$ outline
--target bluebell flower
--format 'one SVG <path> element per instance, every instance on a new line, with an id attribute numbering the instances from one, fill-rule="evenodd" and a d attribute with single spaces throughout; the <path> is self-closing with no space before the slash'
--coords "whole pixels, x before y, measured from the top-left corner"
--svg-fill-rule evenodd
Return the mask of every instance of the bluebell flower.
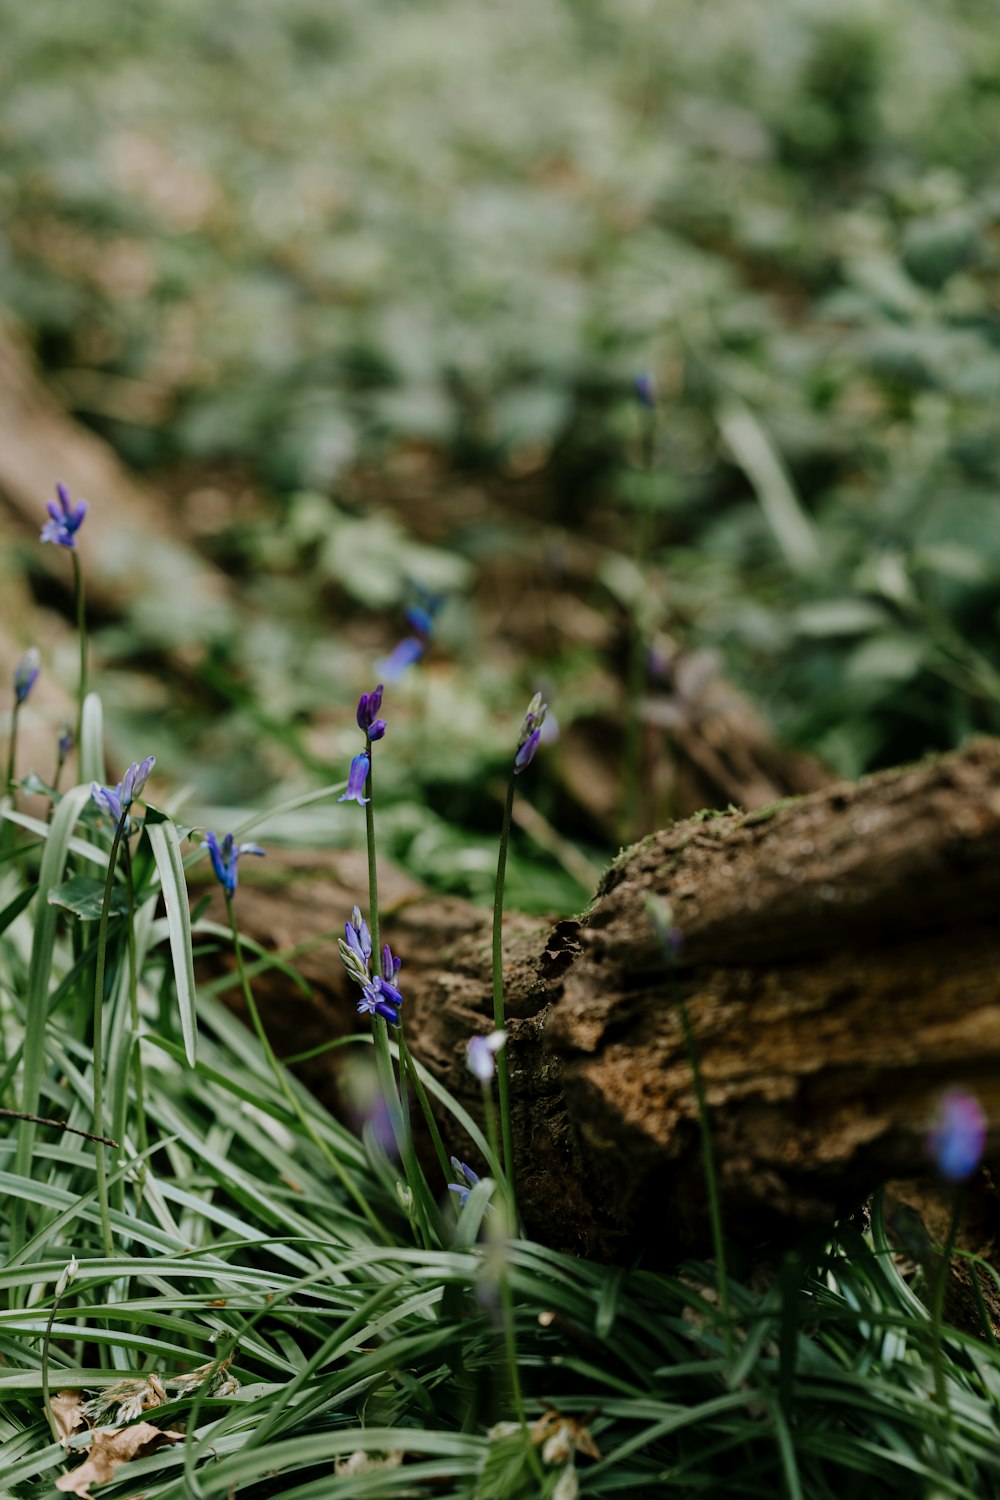
<path id="1" fill-rule="evenodd" d="M 514 764 L 514 774 L 520 774 L 530 763 L 534 756 L 541 737 L 541 729 L 548 711 L 548 705 L 542 701 L 541 693 L 536 693 L 530 703 L 520 730 Z"/>
<path id="2" fill-rule="evenodd" d="M 461 1208 L 465 1206 L 472 1188 L 481 1180 L 473 1169 L 453 1155 L 450 1160 L 454 1173 L 463 1180 L 458 1183 L 449 1183 L 447 1188 L 458 1196 Z"/>
<path id="3" fill-rule="evenodd" d="M 386 657 L 381 659 L 377 664 L 380 675 L 387 681 L 395 681 L 411 666 L 421 659 L 426 649 L 426 642 L 414 636 L 409 636 L 400 641 Z"/>
<path id="4" fill-rule="evenodd" d="M 506 1040 L 506 1031 L 496 1030 L 487 1036 L 478 1035 L 471 1038 L 467 1044 L 467 1064 L 474 1076 L 483 1084 L 489 1083 L 495 1072 L 495 1055 L 503 1046 Z"/>
<path id="5" fill-rule="evenodd" d="M 378 740 L 384 735 L 387 726 L 385 721 L 378 717 L 384 689 L 380 683 L 372 692 L 362 694 L 357 704 L 357 723 L 370 741 Z"/>
<path id="6" fill-rule="evenodd" d="M 92 799 L 99 809 L 108 815 L 115 826 L 121 822 L 123 813 L 120 797 L 121 782 L 115 787 L 103 786 L 94 781 L 91 785 L 91 795 Z"/>
<path id="7" fill-rule="evenodd" d="M 84 521 L 88 508 L 87 502 L 83 499 L 74 505 L 64 484 L 58 483 L 56 487 L 59 502 L 47 501 L 47 507 L 50 519 L 42 528 L 40 538 L 42 542 L 51 542 L 64 547 L 75 549 L 77 532 Z"/>
<path id="8" fill-rule="evenodd" d="M 208 831 L 205 836 L 205 842 L 209 850 L 214 871 L 228 898 L 233 898 L 238 884 L 238 861 L 243 854 L 263 856 L 266 852 L 255 843 L 235 844 L 233 833 L 227 833 L 220 844 L 214 832 Z"/>
<path id="9" fill-rule="evenodd" d="M 75 733 L 72 726 L 66 725 L 57 742 L 57 749 L 60 761 L 64 761 L 72 751 L 75 743 Z"/>
<path id="10" fill-rule="evenodd" d="M 955 1089 L 946 1093 L 941 1100 L 937 1121 L 928 1135 L 928 1148 L 942 1175 L 950 1181 L 960 1182 L 971 1176 L 980 1163 L 986 1141 L 987 1127 L 985 1115 L 975 1095 L 965 1090 Z"/>
<path id="11" fill-rule="evenodd" d="M 14 676 L 14 686 L 15 702 L 17 706 L 22 705 L 28 698 L 40 673 L 40 657 L 37 648 L 32 647 L 28 649 L 17 664 Z"/>
<path id="12" fill-rule="evenodd" d="M 393 956 L 388 944 L 382 948 L 382 973 L 373 975 L 371 971 L 372 944 L 369 929 L 356 905 L 351 918 L 345 925 L 345 938 L 337 941 L 341 959 L 350 977 L 361 986 L 362 994 L 357 1007 L 359 1013 L 378 1015 L 397 1027 L 400 1023 L 399 1010 L 403 1003 L 403 996 L 396 983 L 402 962 Z"/>
<path id="13" fill-rule="evenodd" d="M 134 800 L 140 796 L 150 773 L 155 763 L 155 756 L 149 756 L 140 763 L 133 763 L 126 772 L 120 785 L 120 791 L 121 803 L 124 810 L 129 808 Z"/>
<path id="14" fill-rule="evenodd" d="M 651 411 L 655 409 L 658 395 L 657 383 L 652 373 L 647 370 L 636 375 L 633 388 L 637 399 L 642 406 Z"/>
<path id="15" fill-rule="evenodd" d="M 364 789 L 370 768 L 370 759 L 367 753 L 362 753 L 353 758 L 349 775 L 347 791 L 338 798 L 340 802 L 353 800 L 362 806 L 371 800 L 363 795 Z"/>

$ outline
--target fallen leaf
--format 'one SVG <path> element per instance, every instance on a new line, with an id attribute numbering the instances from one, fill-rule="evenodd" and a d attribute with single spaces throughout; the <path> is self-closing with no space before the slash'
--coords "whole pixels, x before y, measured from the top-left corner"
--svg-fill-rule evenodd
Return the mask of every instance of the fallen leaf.
<path id="1" fill-rule="evenodd" d="M 56 1482 L 56 1488 L 61 1492 L 76 1495 L 81 1500 L 93 1500 L 89 1487 L 106 1483 L 114 1477 L 115 1470 L 134 1458 L 147 1456 L 163 1445 L 183 1441 L 183 1433 L 171 1430 L 162 1430 L 147 1422 L 140 1422 L 124 1428 L 106 1428 L 95 1430 L 87 1459 L 77 1468 L 61 1476 Z"/>
<path id="2" fill-rule="evenodd" d="M 59 1441 L 66 1445 L 68 1439 L 87 1425 L 84 1414 L 82 1396 L 78 1390 L 64 1390 L 57 1393 L 51 1400 L 52 1413 L 57 1430 Z"/>

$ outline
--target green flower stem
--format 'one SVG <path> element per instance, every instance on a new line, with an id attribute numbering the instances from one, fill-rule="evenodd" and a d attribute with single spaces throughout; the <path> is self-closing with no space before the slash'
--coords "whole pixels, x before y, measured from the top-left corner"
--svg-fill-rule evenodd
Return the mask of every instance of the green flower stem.
<path id="1" fill-rule="evenodd" d="M 727 1358 L 731 1364 L 734 1351 L 732 1321 L 719 1196 L 705 1093 L 696 1044 L 686 1005 L 678 991 L 675 1000 L 683 1038 L 691 1069 L 697 1108 L 698 1121 L 709 1208 L 713 1247 L 716 1262 L 719 1300 Z"/>
<path id="2" fill-rule="evenodd" d="M 124 853 L 128 905 L 127 922 L 127 941 L 129 972 L 130 1042 L 136 1115 L 136 1137 L 141 1161 L 136 1187 L 136 1208 L 138 1212 L 147 1173 L 148 1134 L 145 1112 L 144 1074 L 142 1065 L 138 995 L 137 957 L 134 925 L 135 913 L 135 898 L 130 844 L 126 842 Z"/>
<path id="3" fill-rule="evenodd" d="M 21 705 L 15 698 L 11 721 L 7 767 L 4 785 L 4 790 L 13 797 L 16 759 L 16 747 L 19 717 Z"/>
<path id="4" fill-rule="evenodd" d="M 642 702 L 646 671 L 647 627 L 640 598 L 632 603 L 629 624 L 630 633 L 626 682 L 620 835 L 623 843 L 631 843 L 638 835 L 638 815 L 641 790 Z M 653 539 L 653 510 L 648 490 L 654 466 L 656 413 L 651 410 L 644 412 L 641 447 L 641 466 L 646 486 L 634 521 L 634 555 L 637 568 L 641 571 L 647 566 Z"/>
<path id="5" fill-rule="evenodd" d="M 496 1206 L 501 1220 L 501 1232 L 504 1248 L 499 1279 L 505 1355 L 515 1415 L 524 1435 L 530 1464 L 538 1483 L 544 1483 L 544 1475 L 538 1455 L 529 1433 L 520 1379 L 513 1300 L 507 1265 L 506 1246 L 516 1230 L 512 1205 L 509 1201 L 505 1184 L 501 1182 L 498 1186 L 498 1202 Z M 487 1080 L 482 1086 L 484 1118 L 488 1140 L 493 1156 L 499 1160 L 497 1117 L 490 1084 Z M 503 1048 L 496 1058 L 498 1064 Z"/>
<path id="6" fill-rule="evenodd" d="M 104 1137 L 103 1080 L 103 1014 L 108 928 L 118 854 L 128 819 L 128 810 L 124 809 L 116 828 L 109 858 L 97 943 L 92 1027 L 93 1033 L 93 1124 L 95 1137 Z M 102 1239 L 105 1252 L 109 1257 L 114 1255 L 114 1244 L 111 1231 L 106 1170 L 105 1146 L 95 1141 L 95 1170 Z"/>
<path id="7" fill-rule="evenodd" d="M 372 1022 L 376 1066 L 394 1137 L 413 1200 L 417 1226 L 426 1248 L 433 1242 L 430 1227 L 437 1217 L 436 1209 L 415 1153 L 412 1135 L 404 1108 L 405 1084 L 403 1077 L 403 1044 L 400 1049 L 401 1079 L 397 1082 L 389 1045 L 387 1021 L 381 1016 L 373 1015 Z M 376 845 L 375 841 L 372 742 L 366 735 L 366 751 L 370 765 L 365 789 L 368 800 L 365 805 L 369 891 L 369 928 L 372 944 L 373 965 L 377 968 L 381 961 Z"/>
<path id="8" fill-rule="evenodd" d="M 935 1274 L 931 1306 L 932 1338 L 932 1355 L 935 1384 L 935 1399 L 950 1423 L 951 1415 L 947 1393 L 943 1347 L 943 1320 L 945 1296 L 962 1204 L 964 1199 L 964 1190 L 960 1187 L 956 1192 L 946 1238 Z"/>
<path id="9" fill-rule="evenodd" d="M 445 1183 L 447 1183 L 451 1175 L 450 1164 L 441 1134 L 431 1108 L 429 1100 L 415 1063 L 406 1043 L 402 1026 L 398 1035 L 399 1056 L 406 1074 L 410 1079 L 429 1130 Z"/>
<path id="10" fill-rule="evenodd" d="M 497 1030 L 506 1030 L 504 1009 L 502 933 L 506 866 L 515 789 L 515 777 L 513 771 L 509 779 L 500 838 L 495 892 L 492 939 L 492 980 L 494 1025 Z M 503 1148 L 501 1159 L 505 1178 L 505 1189 L 512 1225 L 516 1233 L 518 1220 L 514 1179 L 514 1156 L 507 1057 L 504 1046 L 496 1056 L 496 1066 Z"/>
<path id="11" fill-rule="evenodd" d="M 336 1174 L 345 1190 L 353 1200 L 383 1244 L 393 1243 L 391 1237 L 377 1217 L 358 1186 L 338 1158 L 315 1129 L 290 1083 L 285 1071 L 273 1051 L 261 1019 L 247 974 L 232 896 L 225 892 L 227 914 L 232 935 L 240 987 L 253 1027 L 278 1086 L 287 1103 L 310 1139 Z"/>
<path id="12" fill-rule="evenodd" d="M 75 729 L 77 752 L 79 758 L 81 739 L 83 706 L 88 690 L 88 645 L 86 628 L 83 577 L 78 553 L 74 546 L 71 550 L 73 571 L 76 619 L 79 641 L 79 672 L 77 716 Z"/>

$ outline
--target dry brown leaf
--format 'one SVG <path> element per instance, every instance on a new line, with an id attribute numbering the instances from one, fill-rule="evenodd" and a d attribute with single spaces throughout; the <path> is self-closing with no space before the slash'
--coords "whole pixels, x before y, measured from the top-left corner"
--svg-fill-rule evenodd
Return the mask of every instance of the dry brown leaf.
<path id="1" fill-rule="evenodd" d="M 87 1425 L 83 1409 L 84 1404 L 81 1393 L 76 1390 L 64 1390 L 57 1393 L 51 1400 L 51 1410 L 58 1434 L 59 1441 L 66 1445 L 68 1439 Z"/>
<path id="2" fill-rule="evenodd" d="M 183 1440 L 183 1434 L 173 1430 L 162 1430 L 147 1422 L 140 1422 L 124 1428 L 106 1428 L 95 1431 L 88 1456 L 84 1463 L 72 1471 L 61 1476 L 56 1482 L 56 1488 L 61 1492 L 76 1495 L 81 1500 L 93 1500 L 89 1487 L 106 1483 L 114 1477 L 115 1470 L 132 1459 L 146 1456 L 165 1444 L 175 1443 Z"/>

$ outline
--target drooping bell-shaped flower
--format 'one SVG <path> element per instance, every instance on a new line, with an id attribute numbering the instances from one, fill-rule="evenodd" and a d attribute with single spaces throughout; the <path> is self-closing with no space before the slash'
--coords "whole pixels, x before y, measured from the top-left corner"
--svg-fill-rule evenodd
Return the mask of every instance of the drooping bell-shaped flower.
<path id="1" fill-rule="evenodd" d="M 371 800 L 363 795 L 370 768 L 370 759 L 367 753 L 363 752 L 352 759 L 347 788 L 338 800 L 341 802 L 353 800 L 362 806 Z"/>

